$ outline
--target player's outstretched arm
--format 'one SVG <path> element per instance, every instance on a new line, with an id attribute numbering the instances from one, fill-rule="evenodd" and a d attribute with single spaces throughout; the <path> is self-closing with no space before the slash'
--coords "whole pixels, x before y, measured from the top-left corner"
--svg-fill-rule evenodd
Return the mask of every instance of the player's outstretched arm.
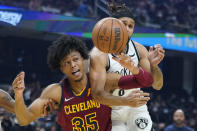
<path id="1" fill-rule="evenodd" d="M 51 99 L 55 101 L 59 102 L 60 100 L 61 92 L 61 87 L 57 84 L 50 85 L 42 92 L 41 96 L 34 101 L 33 102 L 29 107 L 26 107 L 23 96 L 23 92 L 25 88 L 24 80 L 25 74 L 24 72 L 20 72 L 22 73 L 18 74 L 12 84 L 13 88 L 14 88 L 15 98 L 15 110 L 16 116 L 20 125 L 24 126 L 29 124 L 33 121 L 43 116 L 43 110 L 45 107 L 47 101 L 48 103 L 48 99 Z M 56 95 L 59 94 L 60 94 L 60 95 Z"/>
<path id="2" fill-rule="evenodd" d="M 12 100 L 12 97 L 6 92 L 0 89 L 0 107 L 6 108 L 5 109 L 9 112 L 14 113 L 14 104 L 15 102 L 13 98 Z"/>
<path id="3" fill-rule="evenodd" d="M 151 65 L 152 63 L 149 58 L 150 54 L 144 46 L 140 44 L 135 42 L 135 44 L 139 52 L 140 57 L 140 61 L 139 65 L 145 70 L 152 74 L 154 82 L 153 81 L 152 87 L 157 90 L 160 90 L 162 88 L 163 84 L 163 77 L 162 73 L 157 65 L 156 69 L 155 67 L 154 69 L 152 65 Z"/>

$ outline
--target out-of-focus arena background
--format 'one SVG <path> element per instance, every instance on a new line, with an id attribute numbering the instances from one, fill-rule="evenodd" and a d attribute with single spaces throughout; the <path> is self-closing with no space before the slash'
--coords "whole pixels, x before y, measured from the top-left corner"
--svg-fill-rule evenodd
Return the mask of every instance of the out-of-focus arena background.
<path id="1" fill-rule="evenodd" d="M 51 42 L 59 36 L 63 34 L 68 35 L 75 35 L 85 40 L 89 49 L 93 46 L 91 38 L 91 31 L 95 23 L 100 19 L 108 16 L 106 0 L 20 0 L 0 0 L 0 88 L 9 92 L 13 95 L 11 84 L 16 74 L 23 70 L 26 72 L 26 88 L 24 94 L 26 104 L 29 105 L 34 99 L 38 97 L 45 86 L 51 83 L 61 81 L 62 74 L 49 71 L 46 61 L 47 49 Z M 159 65 L 162 70 L 164 77 L 164 86 L 162 90 L 158 91 L 150 89 L 145 90 L 151 93 L 151 99 L 148 104 L 148 106 L 156 131 L 162 131 L 168 125 L 172 123 L 172 115 L 175 109 L 180 108 L 184 110 L 186 117 L 186 124 L 197 130 L 197 54 L 197 0 L 118 0 L 117 2 L 125 3 L 133 12 L 135 16 L 136 26 L 132 39 L 148 47 L 158 43 L 162 45 L 166 51 L 164 60 Z M 21 127 L 17 124 L 15 115 L 8 113 L 2 108 L 0 108 L 0 116 L 1 124 L 5 131 L 58 131 L 60 130 L 56 123 L 57 118 L 55 113 L 39 120 L 26 127 Z"/>

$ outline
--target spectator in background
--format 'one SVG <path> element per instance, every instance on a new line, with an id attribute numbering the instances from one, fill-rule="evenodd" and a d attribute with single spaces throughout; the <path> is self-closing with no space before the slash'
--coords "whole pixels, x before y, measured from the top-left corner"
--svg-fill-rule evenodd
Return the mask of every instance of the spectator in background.
<path id="1" fill-rule="evenodd" d="M 38 10 L 36 11 L 40 10 L 41 6 L 41 1 L 39 0 L 31 0 L 29 3 L 29 9 L 32 10 Z"/>
<path id="2" fill-rule="evenodd" d="M 93 14 L 92 11 L 91 7 L 86 4 L 83 0 L 82 0 L 78 3 L 78 7 L 75 13 L 76 16 L 83 17 L 89 17 Z"/>
<path id="3" fill-rule="evenodd" d="M 189 127 L 185 125 L 185 117 L 184 113 L 182 109 L 178 109 L 174 112 L 173 117 L 174 124 L 172 124 L 168 126 L 163 130 L 165 131 L 193 131 L 192 128 Z"/>
<path id="4" fill-rule="evenodd" d="M 3 116 L 3 118 L 1 122 L 1 126 L 3 129 L 3 131 L 13 131 L 11 130 L 12 128 L 12 123 L 11 118 L 9 114 L 10 113 L 4 113 Z"/>

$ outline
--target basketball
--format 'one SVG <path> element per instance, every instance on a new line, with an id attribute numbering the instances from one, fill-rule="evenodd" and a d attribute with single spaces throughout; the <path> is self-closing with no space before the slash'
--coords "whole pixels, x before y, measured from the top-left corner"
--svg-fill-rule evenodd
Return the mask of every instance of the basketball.
<path id="1" fill-rule="evenodd" d="M 128 39 L 128 35 L 127 30 L 124 24 L 119 20 L 115 18 L 109 17 L 107 18 L 105 18 L 97 22 L 93 29 L 92 34 L 92 39 L 95 46 L 101 51 L 107 53 L 118 53 L 124 49 L 126 44 L 127 44 Z"/>

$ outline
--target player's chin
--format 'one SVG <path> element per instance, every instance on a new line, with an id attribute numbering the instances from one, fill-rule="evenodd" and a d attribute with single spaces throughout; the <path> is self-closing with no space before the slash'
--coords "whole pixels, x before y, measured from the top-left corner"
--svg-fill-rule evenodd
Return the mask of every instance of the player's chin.
<path id="1" fill-rule="evenodd" d="M 75 77 L 75 82 L 80 82 L 83 78 L 83 76 L 81 75 L 77 77 Z"/>

